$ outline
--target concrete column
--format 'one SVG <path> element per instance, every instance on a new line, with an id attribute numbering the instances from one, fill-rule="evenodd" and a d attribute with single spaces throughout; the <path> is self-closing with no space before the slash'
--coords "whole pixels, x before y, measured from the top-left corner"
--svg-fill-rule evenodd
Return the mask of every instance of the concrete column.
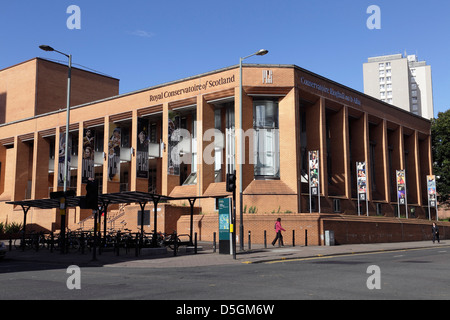
<path id="1" fill-rule="evenodd" d="M 420 164 L 420 157 L 419 142 L 419 138 L 418 131 L 414 131 L 414 164 L 415 172 L 414 170 L 415 178 L 416 182 L 415 187 L 417 194 L 417 204 L 420 206 L 424 205 L 423 204 L 422 197 L 422 187 L 421 187 L 423 183 L 427 183 L 425 182 L 426 181 L 421 179 Z"/>
<path id="2" fill-rule="evenodd" d="M 240 198 L 239 194 L 240 190 L 240 177 L 242 174 L 242 188 L 243 194 L 249 184 L 253 181 L 254 177 L 253 150 L 254 148 L 253 143 L 253 130 L 248 130 L 253 128 L 253 99 L 245 94 L 245 88 L 243 89 L 242 106 L 242 111 L 243 119 L 240 119 L 239 111 L 240 91 L 238 85 L 235 89 L 235 129 L 236 127 L 235 144 L 236 151 L 235 153 L 236 175 L 236 210 L 240 211 Z M 243 155 L 241 158 L 241 141 L 243 141 Z M 242 208 L 244 208 L 246 198 L 244 195 Z M 242 172 L 240 172 L 240 164 L 239 166 L 242 157 Z M 242 122 L 242 132 L 239 130 L 241 127 L 241 120 Z"/>
<path id="3" fill-rule="evenodd" d="M 15 147 L 16 151 L 15 164 L 15 182 L 14 189 L 13 200 L 16 201 L 24 200 L 25 198 L 27 188 L 30 174 L 29 173 L 29 160 L 31 151 L 29 146 L 25 143 L 21 141 L 19 137 L 15 137 Z"/>
<path id="4" fill-rule="evenodd" d="M 297 166 L 295 165 L 300 159 L 300 148 L 297 144 L 296 135 L 296 130 L 300 130 L 300 128 L 296 126 L 296 119 L 295 115 L 297 107 L 296 101 L 297 95 L 295 89 L 292 89 L 279 103 L 279 136 L 280 158 L 280 179 L 296 193 L 297 193 Z"/>
<path id="5" fill-rule="evenodd" d="M 344 150 L 343 154 L 344 168 L 344 183 L 345 197 L 350 200 L 351 198 L 351 187 L 352 179 L 351 181 L 350 155 L 351 153 L 349 139 L 349 130 L 348 111 L 348 107 L 344 106 L 342 110 L 343 114 L 343 120 L 342 118 L 343 128 L 343 146 Z"/>
<path id="6" fill-rule="evenodd" d="M 320 178 L 320 192 L 322 197 L 328 197 L 328 183 L 327 156 L 326 133 L 327 135 L 326 128 L 326 119 L 325 98 L 320 97 L 320 102 L 318 112 L 318 119 L 317 123 L 319 128 L 319 147 L 320 175 L 319 180 Z"/>
<path id="7" fill-rule="evenodd" d="M 164 144 L 164 148 L 162 154 L 162 195 L 169 195 L 175 186 L 179 184 L 179 176 L 168 175 L 168 161 L 170 156 L 168 146 L 169 139 L 168 135 L 169 113 L 169 108 L 168 103 L 164 103 L 163 106 L 162 129 L 163 134 L 162 139 Z"/>
<path id="8" fill-rule="evenodd" d="M 204 133 L 210 129 L 214 129 L 214 106 L 206 103 L 202 96 L 198 96 L 197 101 L 197 148 L 198 164 L 197 175 L 198 191 L 198 195 L 203 195 L 209 185 L 215 181 L 214 158 L 215 154 L 214 149 L 214 136 L 209 135 L 207 138 Z M 205 136 L 209 141 L 203 139 Z"/>
<path id="9" fill-rule="evenodd" d="M 364 113 L 363 116 L 363 126 L 364 156 L 364 160 L 366 163 L 366 175 L 367 179 L 366 184 L 366 194 L 368 201 L 372 201 L 372 187 L 371 185 L 373 177 L 370 168 L 371 163 L 370 154 L 370 137 L 369 128 L 368 113 Z"/>

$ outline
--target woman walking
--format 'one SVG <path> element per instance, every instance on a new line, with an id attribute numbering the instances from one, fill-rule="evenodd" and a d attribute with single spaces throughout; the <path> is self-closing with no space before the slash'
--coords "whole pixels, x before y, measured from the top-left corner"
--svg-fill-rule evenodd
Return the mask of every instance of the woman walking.
<path id="1" fill-rule="evenodd" d="M 281 218 L 278 218 L 275 224 L 276 237 L 275 238 L 272 242 L 273 247 L 278 239 L 280 241 L 278 242 L 282 245 L 280 246 L 284 246 L 283 240 L 282 231 L 286 231 L 281 225 Z"/>

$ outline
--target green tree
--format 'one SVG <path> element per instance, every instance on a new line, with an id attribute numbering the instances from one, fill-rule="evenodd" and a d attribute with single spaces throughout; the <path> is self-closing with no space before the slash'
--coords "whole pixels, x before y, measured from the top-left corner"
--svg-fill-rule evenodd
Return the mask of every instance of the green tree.
<path id="1" fill-rule="evenodd" d="M 434 174 L 436 175 L 436 185 L 437 191 L 441 198 L 440 201 L 444 202 L 448 200 L 450 196 L 450 109 L 445 112 L 439 112 L 437 118 L 432 120 L 432 143 L 433 165 Z"/>

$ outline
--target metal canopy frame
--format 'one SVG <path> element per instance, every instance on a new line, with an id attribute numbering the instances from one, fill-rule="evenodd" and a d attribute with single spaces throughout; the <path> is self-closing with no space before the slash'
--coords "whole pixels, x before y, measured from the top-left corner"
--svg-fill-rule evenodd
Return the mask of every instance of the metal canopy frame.
<path id="1" fill-rule="evenodd" d="M 104 237 L 106 237 L 106 227 L 107 209 L 110 204 L 131 203 L 138 203 L 141 208 L 141 237 L 143 237 L 144 217 L 144 210 L 147 203 L 153 202 L 154 206 L 154 235 L 152 239 L 152 246 L 157 246 L 157 209 L 158 203 L 162 200 L 188 200 L 190 205 L 190 241 L 192 246 L 193 230 L 193 213 L 195 201 L 198 199 L 211 198 L 226 198 L 232 195 L 202 196 L 170 197 L 153 193 L 148 193 L 137 191 L 126 191 L 128 192 L 123 192 L 104 194 L 99 194 L 98 199 L 99 211 L 103 213 L 104 217 Z M 38 200 L 26 200 L 5 202 L 8 204 L 21 206 L 24 214 L 23 234 L 25 235 L 26 231 L 26 220 L 27 214 L 30 208 L 49 209 L 55 209 L 60 208 L 60 201 L 57 199 L 40 199 Z M 65 207 L 70 208 L 79 207 L 82 200 L 86 196 L 77 196 L 73 197 L 67 197 L 65 201 Z M 95 222 L 97 222 L 96 214 L 95 216 Z"/>

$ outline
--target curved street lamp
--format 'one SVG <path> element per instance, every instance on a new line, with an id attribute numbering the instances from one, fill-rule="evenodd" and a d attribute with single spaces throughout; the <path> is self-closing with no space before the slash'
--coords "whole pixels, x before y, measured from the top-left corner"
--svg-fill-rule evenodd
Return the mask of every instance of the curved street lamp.
<path id="1" fill-rule="evenodd" d="M 240 78 L 239 88 L 240 92 L 239 97 L 239 121 L 240 125 L 239 136 L 239 146 L 240 150 L 239 155 L 240 153 L 239 160 L 239 188 L 240 210 L 240 235 L 239 233 L 240 241 L 240 250 L 243 251 L 244 249 L 243 239 L 244 239 L 243 214 L 243 198 L 242 194 L 243 190 L 242 167 L 242 163 L 244 158 L 243 155 L 243 139 L 242 135 L 243 131 L 242 118 L 243 101 L 242 97 L 243 93 L 243 83 L 242 78 L 243 80 L 242 64 L 243 60 L 256 55 L 261 56 L 266 55 L 269 51 L 265 49 L 262 49 L 252 54 L 242 58 L 240 58 L 239 66 Z"/>
<path id="2" fill-rule="evenodd" d="M 71 87 L 71 79 L 72 59 L 72 55 L 61 52 L 47 45 L 40 45 L 39 48 L 45 51 L 50 52 L 54 51 L 68 57 L 69 61 L 68 62 L 68 72 L 67 95 L 67 103 L 66 107 L 67 113 L 66 125 L 65 140 L 65 148 L 64 169 L 63 173 L 64 185 L 64 195 L 66 194 L 67 190 L 68 163 L 69 128 L 70 118 L 70 109 Z M 65 214 L 67 210 L 64 205 L 64 214 L 61 215 L 61 234 L 63 245 L 63 249 L 65 242 L 65 232 L 66 216 Z M 62 248 L 61 253 L 65 252 Z"/>

